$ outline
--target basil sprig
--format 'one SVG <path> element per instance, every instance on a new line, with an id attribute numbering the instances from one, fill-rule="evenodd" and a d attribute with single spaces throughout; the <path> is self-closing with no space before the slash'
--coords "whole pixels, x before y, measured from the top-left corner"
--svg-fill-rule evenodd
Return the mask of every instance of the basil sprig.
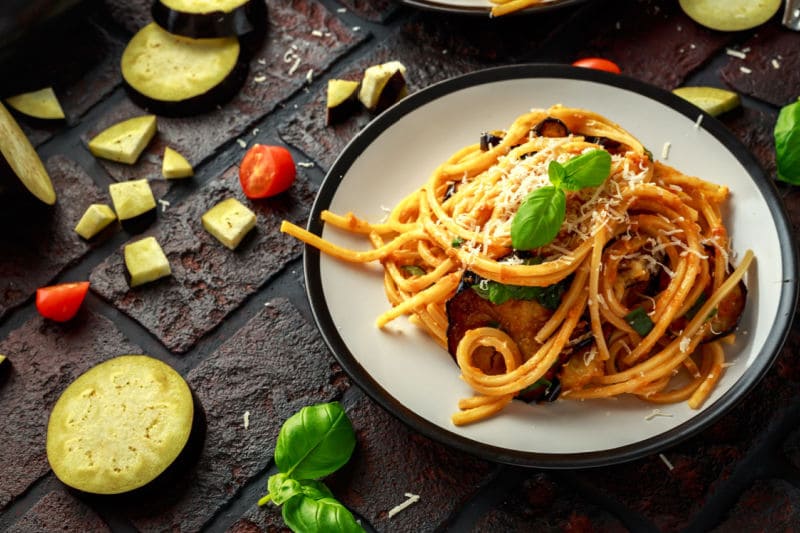
<path id="1" fill-rule="evenodd" d="M 279 433 L 274 454 L 279 473 L 270 476 L 268 483 L 268 494 L 261 498 L 257 504 L 263 505 L 271 501 L 277 505 L 282 505 L 283 521 L 295 532 L 309 533 L 334 531 L 347 533 L 364 531 L 347 508 L 336 499 L 326 485 L 317 480 L 336 471 L 348 461 L 355 446 L 355 432 L 341 405 L 336 402 L 305 407 L 285 421 Z"/>
<path id="2" fill-rule="evenodd" d="M 600 186 L 611 173 L 611 155 L 605 150 L 595 149 L 573 158 L 563 164 L 552 160 L 548 167 L 548 177 L 551 184 L 532 191 L 522 202 L 512 221 L 510 230 L 513 247 L 518 250 L 529 250 L 543 246 L 553 241 L 558 234 L 566 216 L 566 191 L 577 191 L 584 188 Z"/>
<path id="3" fill-rule="evenodd" d="M 800 185 L 800 100 L 781 109 L 774 129 L 774 135 L 776 155 L 777 176 L 779 180 L 792 184 Z"/>

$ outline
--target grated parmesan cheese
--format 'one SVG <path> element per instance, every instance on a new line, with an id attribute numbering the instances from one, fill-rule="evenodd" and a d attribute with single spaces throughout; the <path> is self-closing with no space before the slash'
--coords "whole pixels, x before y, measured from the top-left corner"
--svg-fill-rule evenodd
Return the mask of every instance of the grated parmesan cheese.
<path id="1" fill-rule="evenodd" d="M 250 411 L 249 413 L 249 409 L 247 412 L 246 410 L 243 416 L 243 425 L 244 429 L 248 429 L 249 425 Z"/>
<path id="2" fill-rule="evenodd" d="M 699 114 L 695 122 L 694 127 L 695 129 L 699 129 L 700 126 L 703 119 L 703 115 L 701 114 Z"/>
<path id="3" fill-rule="evenodd" d="M 170 206 L 170 202 L 166 200 L 162 199 L 158 199 L 159 204 L 162 206 L 162 212 L 166 211 L 167 207 Z"/>
<path id="4" fill-rule="evenodd" d="M 689 337 L 686 337 L 682 338 L 679 344 L 679 348 L 682 354 L 683 353 L 687 353 L 691 343 L 691 339 Z"/>
<path id="5" fill-rule="evenodd" d="M 236 141 L 242 149 L 247 147 L 247 143 L 245 140 L 238 138 L 237 137 Z"/>
<path id="6" fill-rule="evenodd" d="M 739 69 L 742 73 L 747 74 L 753 73 L 751 72 L 753 71 L 749 68 L 744 66 L 740 66 Z"/>
<path id="7" fill-rule="evenodd" d="M 673 464 L 669 461 L 663 453 L 659 453 L 659 457 L 664 463 L 670 471 L 674 469 L 674 468 Z"/>
<path id="8" fill-rule="evenodd" d="M 412 493 L 406 493 L 404 495 L 407 499 L 403 502 L 394 507 L 388 511 L 388 518 L 391 518 L 404 510 L 415 503 L 420 500 L 420 496 Z"/>
<path id="9" fill-rule="evenodd" d="M 668 140 L 667 142 L 665 142 L 662 149 L 662 153 L 661 155 L 662 159 L 667 160 L 669 155 L 671 144 Z"/>
<path id="10" fill-rule="evenodd" d="M 781 65 L 780 66 L 780 62 L 776 59 L 773 58 L 771 61 L 771 64 L 774 69 L 779 69 Z"/>
<path id="11" fill-rule="evenodd" d="M 737 50 L 729 48 L 727 48 L 726 51 L 727 55 L 741 59 L 746 59 L 746 55 L 747 54 L 742 51 Z"/>

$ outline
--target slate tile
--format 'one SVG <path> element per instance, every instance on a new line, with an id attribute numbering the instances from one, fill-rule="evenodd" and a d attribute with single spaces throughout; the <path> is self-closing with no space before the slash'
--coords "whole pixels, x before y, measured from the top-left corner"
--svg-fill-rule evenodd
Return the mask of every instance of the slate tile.
<path id="1" fill-rule="evenodd" d="M 775 148 L 773 131 L 777 117 L 777 113 L 770 113 L 747 107 L 741 107 L 718 117 L 747 148 L 753 153 L 769 177 L 774 177 L 776 173 Z"/>
<path id="2" fill-rule="evenodd" d="M 713 31 L 700 26 L 685 15 L 676 2 L 669 0 L 620 0 L 618 1 L 594 2 L 572 23 L 564 27 L 564 31 L 553 33 L 554 46 L 549 47 L 547 59 L 570 63 L 582 57 L 600 56 L 614 61 L 621 67 L 623 74 L 645 81 L 669 90 L 681 85 L 688 75 L 701 66 L 732 39 L 732 34 Z"/>
<path id="3" fill-rule="evenodd" d="M 771 24 L 762 26 L 754 36 L 741 45 L 740 50 L 747 50 L 745 59 L 731 57 L 720 71 L 721 78 L 733 88 L 739 92 L 749 95 L 777 106 L 782 106 L 795 101 L 800 97 L 800 33 L 786 29 L 776 21 Z"/>
<path id="4" fill-rule="evenodd" d="M 781 361 L 785 359 L 796 360 L 794 344 L 788 343 L 776 364 L 742 402 L 700 434 L 663 452 L 664 457 L 673 465 L 672 469 L 657 455 L 649 456 L 630 463 L 579 471 L 577 477 L 655 523 L 660 532 L 683 531 L 703 509 L 707 499 L 723 486 L 735 467 L 759 442 L 768 432 L 768 428 L 786 416 L 786 411 L 794 402 L 800 390 L 799 384 L 783 373 Z M 635 486 L 637 491 L 629 490 Z"/>
<path id="5" fill-rule="evenodd" d="M 406 531 L 411 532 L 441 530 L 451 515 L 473 496 L 495 471 L 496 465 L 446 447 L 419 434 L 400 422 L 362 394 L 352 405 L 347 407 L 347 412 L 356 432 L 357 444 L 349 463 L 324 480 L 338 500 L 377 531 Z M 229 533 L 274 531 L 282 522 L 279 508 L 273 505 L 257 508 L 254 502 L 253 508 L 230 529 Z M 405 492 L 421 496 L 419 500 L 390 519 L 387 512 L 407 499 Z"/>
<path id="6" fill-rule="evenodd" d="M 607 511 L 586 501 L 570 488 L 558 483 L 550 474 L 541 472 L 532 474 L 510 490 L 501 503 L 479 518 L 474 525 L 473 532 L 500 531 L 509 533 L 535 531 L 600 531 L 608 533 L 629 531 L 622 523 Z"/>
<path id="7" fill-rule="evenodd" d="M 5 532 L 10 533 L 23 533 L 65 531 L 80 531 L 96 533 L 110 533 L 111 529 L 95 512 L 64 490 L 55 490 L 47 494 L 41 499 Z"/>
<path id="8" fill-rule="evenodd" d="M 132 34 L 144 26 L 152 21 L 151 11 L 152 1 L 148 0 L 103 0 L 104 5 L 111 18 L 119 25 Z"/>
<path id="9" fill-rule="evenodd" d="M 315 194 L 301 169 L 298 178 L 287 192 L 264 201 L 250 201 L 243 195 L 238 179 L 238 167 L 232 167 L 181 204 L 172 206 L 159 215 L 159 222 L 146 233 L 156 237 L 170 262 L 173 275 L 130 290 L 127 281 L 122 249 L 108 258 L 93 271 L 90 277 L 94 291 L 139 322 L 171 350 L 178 353 L 186 352 L 204 335 L 221 323 L 224 318 L 290 262 L 301 254 L 303 244 L 279 231 L 280 222 L 284 219 L 303 225 Z M 212 206 L 229 197 L 236 197 L 257 214 L 257 225 L 234 252 L 229 250 L 202 228 L 201 217 Z M 144 234 L 133 238 L 130 242 L 143 238 Z"/>
<path id="10" fill-rule="evenodd" d="M 0 231 L 0 319 L 12 308 L 23 303 L 35 293 L 36 288 L 46 285 L 67 267 L 80 259 L 90 250 L 90 246 L 73 231 L 74 227 L 89 205 L 101 201 L 107 202 L 106 197 L 77 163 L 61 155 L 48 158 L 46 165 L 57 194 L 57 201 L 49 216 L 14 225 L 14 231 Z"/>
<path id="11" fill-rule="evenodd" d="M 326 105 L 326 93 L 320 90 L 307 104 L 303 105 L 288 119 L 278 127 L 279 134 L 284 141 L 300 149 L 324 169 L 329 168 L 346 145 L 373 117 L 363 109 L 342 122 L 330 127 L 325 125 Z M 480 63 L 474 60 L 468 60 L 442 53 L 402 33 L 390 38 L 365 57 L 356 62 L 354 66 L 343 73 L 337 74 L 337 78 L 360 80 L 366 67 L 392 60 L 400 60 L 407 68 L 409 92 L 418 90 L 438 81 L 479 68 Z"/>
<path id="12" fill-rule="evenodd" d="M 775 479 L 757 480 L 743 493 L 734 507 L 723 522 L 712 531 L 716 533 L 751 531 L 794 531 L 800 522 L 800 489 L 785 480 Z"/>
<path id="13" fill-rule="evenodd" d="M 339 366 L 328 352 L 317 331 L 284 299 L 276 299 L 266 306 L 240 330 L 188 374 L 187 380 L 206 413 L 207 429 L 204 447 L 196 466 L 186 477 L 177 481 L 171 493 L 143 508 L 128 509 L 129 517 L 140 531 L 199 531 L 205 523 L 233 497 L 243 485 L 266 468 L 272 460 L 278 432 L 284 421 L 303 406 L 330 401 L 339 396 L 348 383 Z M 245 413 L 249 413 L 249 427 L 244 426 Z"/>
<path id="14" fill-rule="evenodd" d="M 395 12 L 398 6 L 397 3 L 387 0 L 340 0 L 340 2 L 348 11 L 356 14 L 362 18 L 374 22 L 383 23 Z"/>
<path id="15" fill-rule="evenodd" d="M 127 341 L 110 321 L 83 308 L 69 323 L 58 324 L 35 316 L 0 341 L 0 352 L 8 356 L 11 366 L 0 386 L 0 460 L 3 470 L 3 481 L 0 485 L 0 509 L 19 496 L 34 482 L 49 471 L 45 448 L 45 439 L 50 410 L 62 391 L 79 375 L 95 364 L 118 355 L 141 353 L 141 349 Z"/>
<path id="16" fill-rule="evenodd" d="M 353 32 L 316 0 L 270 0 L 268 4 L 269 27 L 263 43 L 250 60 L 248 79 L 235 97 L 216 110 L 195 116 L 176 118 L 158 117 L 158 139 L 151 143 L 135 166 L 101 161 L 110 175 L 118 181 L 144 178 L 161 180 L 161 164 L 164 147 L 168 145 L 185 156 L 193 166 L 197 166 L 222 146 L 239 136 L 244 136 L 248 127 L 275 109 L 277 105 L 306 85 L 309 70 L 315 78 L 329 68 L 332 63 L 367 37 L 365 31 Z M 126 99 L 87 132 L 84 141 L 116 121 L 114 117 L 146 113 Z M 312 35 L 314 29 L 321 30 L 322 36 Z"/>

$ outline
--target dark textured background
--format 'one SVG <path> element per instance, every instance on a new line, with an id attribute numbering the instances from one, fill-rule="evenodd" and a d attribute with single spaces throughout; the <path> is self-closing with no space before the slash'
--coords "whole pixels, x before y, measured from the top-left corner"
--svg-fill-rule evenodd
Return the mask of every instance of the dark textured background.
<path id="1" fill-rule="evenodd" d="M 364 111 L 335 127 L 324 126 L 324 92 L 328 77 L 357 78 L 366 66 L 394 58 L 407 64 L 412 90 L 482 67 L 527 62 L 569 63 L 584 55 L 602 55 L 618 62 L 626 74 L 668 89 L 687 84 L 726 86 L 743 94 L 743 107 L 721 119 L 753 152 L 771 176 L 775 171 L 772 132 L 778 108 L 800 95 L 800 34 L 783 30 L 776 19 L 753 31 L 727 34 L 706 30 L 685 17 L 671 0 L 597 0 L 543 15 L 493 20 L 417 11 L 383 0 L 268 0 L 270 22 L 266 38 L 252 55 L 248 81 L 236 97 L 215 111 L 193 118 L 159 118 L 157 136 L 134 167 L 94 159 L 85 147 L 87 139 L 110 123 L 141 113 L 121 89 L 118 62 L 131 33 L 149 21 L 149 0 L 94 0 L 76 15 L 61 19 L 11 57 L 0 71 L 0 97 L 53 84 L 67 113 L 67 122 L 48 126 L 19 119 L 47 163 L 60 198 L 55 214 L 44 226 L 5 228 L 0 237 L 0 349 L 13 363 L 0 377 L 0 531 L 283 531 L 281 516 L 274 507 L 256 507 L 271 472 L 275 437 L 284 419 L 305 404 L 341 399 L 357 431 L 358 443 L 352 460 L 326 482 L 371 531 L 787 531 L 800 529 L 800 369 L 797 356 L 800 332 L 796 324 L 776 364 L 745 401 L 700 435 L 663 452 L 673 468 L 656 455 L 621 465 L 586 470 L 546 471 L 498 465 L 446 448 L 399 423 L 350 382 L 324 344 L 311 319 L 302 281 L 301 245 L 276 230 L 281 218 L 303 223 L 324 174 L 344 146 L 371 118 Z M 186 377 L 207 413 L 207 436 L 198 462 L 161 493 L 139 500 L 83 498 L 65 489 L 48 468 L 43 446 L 47 417 L 57 396 L 76 376 L 98 362 L 123 353 L 146 353 L 167 361 Z M 157 221 L 146 233 L 158 236 L 173 268 L 172 277 L 131 291 L 124 282 L 121 247 L 133 237 L 120 230 L 100 242 L 85 243 L 71 229 L 88 204 L 106 199 L 109 182 L 147 177 L 162 204 Z M 232 254 L 200 229 L 199 214 L 225 195 L 241 196 L 235 172 L 246 147 L 256 142 L 287 144 L 300 164 L 297 182 L 286 195 L 252 205 L 259 216 L 257 230 Z M 93 288 L 77 318 L 61 326 L 38 317 L 31 298 L 39 285 L 90 278 Z M 167 144 L 181 151 L 197 169 L 194 179 L 166 183 L 160 176 L 160 155 Z M 779 186 L 795 230 L 800 222 L 800 196 L 796 187 Z M 404 500 L 406 491 L 421 495 L 420 501 L 391 519 L 387 511 Z M 283 56 L 291 48 L 302 60 L 292 74 Z M 746 51 L 746 60 L 726 54 L 727 47 Z"/>

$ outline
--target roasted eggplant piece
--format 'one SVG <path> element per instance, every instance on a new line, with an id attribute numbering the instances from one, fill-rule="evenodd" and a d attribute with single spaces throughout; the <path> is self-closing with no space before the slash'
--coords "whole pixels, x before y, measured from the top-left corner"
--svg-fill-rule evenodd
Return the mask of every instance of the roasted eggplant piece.
<path id="1" fill-rule="evenodd" d="M 468 330 L 480 327 L 496 327 L 504 331 L 516 341 L 525 359 L 531 356 L 541 345 L 534 338 L 539 329 L 545 324 L 553 312 L 534 300 L 522 300 L 510 299 L 501 304 L 495 304 L 479 295 L 471 286 L 480 282 L 480 277 L 467 270 L 456 293 L 446 304 L 448 320 L 447 336 L 449 353 L 455 358 L 458 343 Z M 478 359 L 478 363 L 485 373 L 499 373 L 504 371 L 504 364 L 501 357 L 488 348 Z"/>
<path id="2" fill-rule="evenodd" d="M 257 219 L 255 213 L 240 202 L 234 198 L 229 198 L 217 204 L 205 213 L 201 219 L 203 228 L 229 249 L 234 250 L 248 233 L 255 227 Z"/>
<path id="3" fill-rule="evenodd" d="M 0 216 L 16 216 L 29 210 L 53 205 L 56 201 L 56 194 L 49 175 L 36 151 L 16 121 L 4 106 L 0 102 Z"/>
<path id="4" fill-rule="evenodd" d="M 157 211 L 155 199 L 149 184 L 145 179 L 116 183 L 109 185 L 109 193 L 117 215 L 124 229 L 130 233 L 139 233 L 144 230 L 155 220 Z"/>
<path id="5" fill-rule="evenodd" d="M 358 107 L 358 93 L 360 84 L 356 81 L 337 79 L 329 79 L 327 86 L 326 113 L 326 125 L 332 125 L 341 122 L 355 112 Z"/>
<path id="6" fill-rule="evenodd" d="M 174 116 L 201 113 L 212 109 L 228 100 L 239 90 L 247 75 L 247 62 L 242 60 L 240 43 L 237 37 L 206 39 L 196 39 L 170 34 L 154 23 L 145 26 L 134 35 L 123 53 L 121 63 L 122 74 L 131 99 L 141 106 L 161 115 Z"/>
<path id="7" fill-rule="evenodd" d="M 718 306 L 711 313 L 707 319 L 711 327 L 700 342 L 706 343 L 726 336 L 734 332 L 738 326 L 745 308 L 747 293 L 747 288 L 742 280 L 720 301 Z M 685 315 L 673 321 L 669 329 L 673 335 L 678 335 L 695 315 L 707 300 L 710 294 L 703 293 L 696 303 L 689 309 Z"/>
<path id="8" fill-rule="evenodd" d="M 505 132 L 500 130 L 496 130 L 488 132 L 483 132 L 480 137 L 480 151 L 487 151 L 500 143 L 505 135 Z"/>
<path id="9" fill-rule="evenodd" d="M 52 88 L 48 87 L 40 90 L 20 94 L 6 98 L 6 103 L 15 110 L 26 115 L 37 119 L 48 120 L 60 120 L 66 118 L 63 110 Z"/>
<path id="10" fill-rule="evenodd" d="M 379 113 L 406 96 L 408 92 L 405 75 L 406 67 L 398 61 L 393 61 L 371 66 L 365 70 L 358 97 L 366 109 L 375 113 Z"/>
<path id="11" fill-rule="evenodd" d="M 125 355 L 108 360 L 93 367 L 81 375 L 66 388 L 54 405 L 48 421 L 46 444 L 47 458 L 56 476 L 67 485 L 85 493 L 107 495 L 127 493 L 146 486 L 168 470 L 183 454 L 198 428 L 197 421 L 202 410 L 195 407 L 195 399 L 185 380 L 173 369 L 159 360 L 143 355 Z"/>
<path id="12" fill-rule="evenodd" d="M 564 122 L 554 117 L 547 117 L 537 124 L 532 130 L 535 135 L 543 137 L 550 137 L 554 138 L 559 137 L 565 137 L 569 136 L 571 132 Z"/>
<path id="13" fill-rule="evenodd" d="M 153 21 L 170 33 L 192 38 L 213 38 L 245 35 L 266 24 L 266 6 L 263 0 L 215 0 L 211 1 L 185 0 L 154 0 L 151 10 Z"/>
<path id="14" fill-rule="evenodd" d="M 75 232 L 85 239 L 88 240 L 93 238 L 99 234 L 106 228 L 110 226 L 117 218 L 115 213 L 109 206 L 102 204 L 91 204 L 87 209 L 79 221 L 75 228 Z"/>

